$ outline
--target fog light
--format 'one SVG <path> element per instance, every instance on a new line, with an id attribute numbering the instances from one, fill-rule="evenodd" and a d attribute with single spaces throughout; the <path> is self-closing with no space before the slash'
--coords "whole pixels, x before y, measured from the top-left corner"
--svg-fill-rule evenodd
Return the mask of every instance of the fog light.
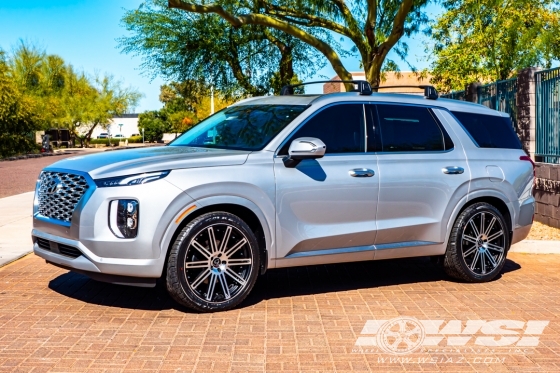
<path id="1" fill-rule="evenodd" d="M 128 199 L 123 199 L 121 200 L 115 200 L 110 202 L 109 211 L 109 225 L 112 232 L 116 237 L 123 238 L 134 238 L 137 236 L 139 215 L 139 201 Z"/>

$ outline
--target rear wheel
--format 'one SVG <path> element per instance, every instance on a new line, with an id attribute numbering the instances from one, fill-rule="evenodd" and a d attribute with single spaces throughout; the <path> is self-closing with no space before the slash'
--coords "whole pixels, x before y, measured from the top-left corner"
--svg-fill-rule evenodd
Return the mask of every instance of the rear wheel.
<path id="1" fill-rule="evenodd" d="M 223 212 L 216 212 L 203 215 L 190 222 L 181 232 L 174 243 L 169 256 L 166 282 L 169 293 L 177 302 L 195 310 L 204 312 L 219 311 L 230 309 L 242 302 L 251 290 L 256 280 L 260 261 L 257 241 L 254 234 L 244 221 L 232 214 Z"/>
<path id="2" fill-rule="evenodd" d="M 506 222 L 499 210 L 487 203 L 476 203 L 466 208 L 459 216 L 454 224 L 443 263 L 446 273 L 453 277 L 470 282 L 485 282 L 494 279 L 500 272 L 504 266 L 507 252 L 509 248 L 509 236 Z"/>

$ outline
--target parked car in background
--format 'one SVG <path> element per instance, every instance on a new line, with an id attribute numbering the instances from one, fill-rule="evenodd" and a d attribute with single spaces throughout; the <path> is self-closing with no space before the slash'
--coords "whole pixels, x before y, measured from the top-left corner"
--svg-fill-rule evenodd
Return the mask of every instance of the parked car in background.
<path id="1" fill-rule="evenodd" d="M 116 134 L 113 136 L 113 138 L 122 139 L 127 137 L 122 134 Z"/>
<path id="2" fill-rule="evenodd" d="M 97 137 L 97 139 L 100 139 L 109 138 L 109 134 L 107 133 L 100 133 Z"/>
<path id="3" fill-rule="evenodd" d="M 356 92 L 293 96 L 293 86 L 287 95 L 248 98 L 209 117 L 166 146 L 96 154 L 65 159 L 45 168 L 39 176 L 34 203 L 32 236 L 35 253 L 50 263 L 107 282 L 150 287 L 161 277 L 172 297 L 180 304 L 202 312 L 229 310 L 243 301 L 253 287 L 259 275 L 272 268 L 424 256 L 433 257 L 454 279 L 477 283 L 491 281 L 501 273 L 511 244 L 526 238 L 531 228 L 535 204 L 532 192 L 535 165 L 523 150 L 508 115 L 477 104 L 439 98 L 433 86 L 424 87 L 424 96 L 374 93 L 367 82 L 356 82 Z"/>

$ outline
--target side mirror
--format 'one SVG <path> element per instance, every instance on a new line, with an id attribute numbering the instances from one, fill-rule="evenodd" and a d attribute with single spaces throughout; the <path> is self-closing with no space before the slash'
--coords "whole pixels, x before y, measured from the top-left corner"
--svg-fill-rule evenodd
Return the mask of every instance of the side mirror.
<path id="1" fill-rule="evenodd" d="M 322 158 L 325 154 L 326 150 L 326 146 L 320 139 L 309 137 L 304 137 L 295 139 L 291 143 L 288 152 L 288 156 L 283 159 L 283 161 L 286 167 L 292 168 L 297 166 L 301 160 L 308 159 L 313 159 Z"/>

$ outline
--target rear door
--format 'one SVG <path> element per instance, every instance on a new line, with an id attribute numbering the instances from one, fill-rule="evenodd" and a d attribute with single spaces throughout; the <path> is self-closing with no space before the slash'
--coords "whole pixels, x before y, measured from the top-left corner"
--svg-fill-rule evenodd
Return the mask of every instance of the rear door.
<path id="1" fill-rule="evenodd" d="M 450 129 L 443 127 L 429 107 L 399 104 L 375 104 L 373 112 L 376 128 L 379 181 L 380 185 L 377 218 L 376 254 L 375 259 L 397 257 L 441 254 L 446 235 L 449 218 L 454 208 L 462 198 L 468 194 L 470 172 L 461 142 Z"/>

